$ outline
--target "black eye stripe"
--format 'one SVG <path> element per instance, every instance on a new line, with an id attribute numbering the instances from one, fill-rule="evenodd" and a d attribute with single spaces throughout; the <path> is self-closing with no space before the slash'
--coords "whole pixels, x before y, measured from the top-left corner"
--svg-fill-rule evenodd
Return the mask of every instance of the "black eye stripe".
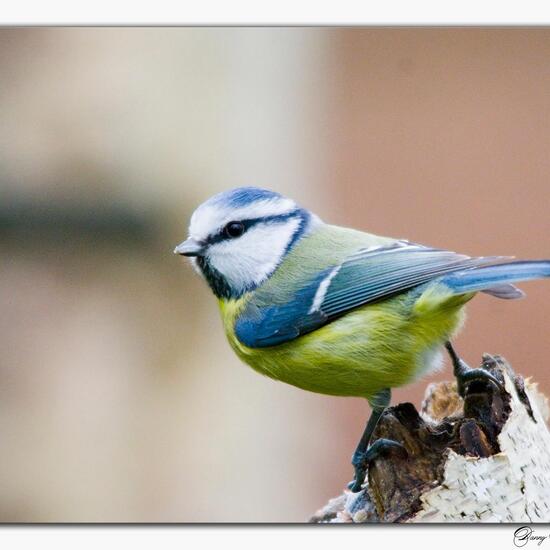
<path id="1" fill-rule="evenodd" d="M 244 228 L 243 234 L 252 227 L 260 223 L 281 223 L 286 221 L 289 219 L 300 216 L 300 210 L 295 210 L 286 214 L 269 216 L 258 218 L 254 218 L 243 220 L 234 220 L 234 221 L 242 224 Z M 228 236 L 225 231 L 227 224 L 214 235 L 209 236 L 206 242 L 209 245 L 215 244 L 223 241 L 230 240 L 235 237 Z"/>

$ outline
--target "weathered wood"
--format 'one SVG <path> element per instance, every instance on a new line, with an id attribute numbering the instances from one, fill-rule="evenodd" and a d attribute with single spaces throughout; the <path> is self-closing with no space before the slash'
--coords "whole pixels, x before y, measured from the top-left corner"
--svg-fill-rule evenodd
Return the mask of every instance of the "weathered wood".
<path id="1" fill-rule="evenodd" d="M 550 521 L 550 436 L 545 422 L 548 415 L 547 399 L 538 392 L 535 385 L 514 374 L 508 363 L 500 357 L 485 354 L 481 367 L 492 373 L 503 385 L 503 390 L 490 383 L 475 382 L 470 385 L 464 399 L 458 396 L 455 381 L 432 384 L 428 387 L 420 414 L 410 402 L 389 408 L 379 422 L 373 437 L 393 439 L 403 444 L 409 453 L 407 458 L 394 455 L 380 457 L 369 467 L 367 486 L 359 493 L 353 494 L 348 491 L 331 501 L 311 518 L 311 522 L 416 522 L 420 521 L 459 522 L 491 521 L 496 522 L 519 522 Z"/>

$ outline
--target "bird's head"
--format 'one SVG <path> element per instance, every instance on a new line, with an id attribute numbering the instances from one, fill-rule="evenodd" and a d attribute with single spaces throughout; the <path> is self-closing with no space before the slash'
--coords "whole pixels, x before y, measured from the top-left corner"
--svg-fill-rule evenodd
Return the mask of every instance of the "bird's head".
<path id="1" fill-rule="evenodd" d="M 189 228 L 189 237 L 175 248 L 174 253 L 190 257 L 194 265 L 204 276 L 218 298 L 236 298 L 258 286 L 270 276 L 295 244 L 319 220 L 316 216 L 301 208 L 292 200 L 272 191 L 251 187 L 242 187 L 217 194 L 199 206 L 192 215 Z"/>

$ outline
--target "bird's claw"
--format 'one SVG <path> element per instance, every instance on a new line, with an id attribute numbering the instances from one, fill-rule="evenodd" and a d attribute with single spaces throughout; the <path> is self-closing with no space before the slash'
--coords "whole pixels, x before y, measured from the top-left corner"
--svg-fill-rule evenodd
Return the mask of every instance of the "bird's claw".
<path id="1" fill-rule="evenodd" d="M 353 455 L 352 464 L 355 469 L 355 474 L 354 479 L 346 486 L 354 493 L 360 492 L 365 479 L 369 464 L 380 457 L 385 457 L 392 455 L 404 459 L 408 457 L 408 453 L 404 446 L 396 441 L 382 438 L 377 440 L 368 448 L 366 452 L 357 452 Z"/>
<path id="2" fill-rule="evenodd" d="M 471 368 L 460 358 L 454 349 L 450 341 L 447 341 L 445 346 L 451 358 L 455 377 L 457 381 L 457 390 L 459 395 L 464 398 L 470 384 L 477 381 L 478 382 L 491 383 L 500 391 L 504 390 L 502 383 L 492 374 L 488 371 L 482 368 Z"/>
<path id="3" fill-rule="evenodd" d="M 471 368 L 461 361 L 463 364 L 464 368 L 456 375 L 458 392 L 461 397 L 465 396 L 470 384 L 474 382 L 480 382 L 491 383 L 500 391 L 504 390 L 502 383 L 491 373 L 481 368 Z"/>

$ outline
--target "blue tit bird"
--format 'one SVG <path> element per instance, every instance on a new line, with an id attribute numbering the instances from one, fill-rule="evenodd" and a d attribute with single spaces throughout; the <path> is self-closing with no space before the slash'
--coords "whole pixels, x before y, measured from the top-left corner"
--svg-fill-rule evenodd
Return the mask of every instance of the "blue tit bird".
<path id="1" fill-rule="evenodd" d="M 352 458 L 355 476 L 349 487 L 354 493 L 361 489 L 370 462 L 387 451 L 406 455 L 404 448 L 397 442 L 381 439 L 371 444 L 371 436 L 381 415 L 390 402 L 391 389 L 410 383 L 439 368 L 444 347 L 449 352 L 461 395 L 473 380 L 500 385 L 486 370 L 469 368 L 458 356 L 450 343 L 464 321 L 464 306 L 478 291 L 503 299 L 520 298 L 524 293 L 511 283 L 550 276 L 550 260 L 514 261 L 504 257 L 474 257 L 324 223 L 318 216 L 278 193 L 254 187 L 243 187 L 220 193 L 200 205 L 191 217 L 188 239 L 177 246 L 174 253 L 189 257 L 195 267 L 204 277 L 218 300 L 226 335 L 232 348 L 243 361 L 262 374 L 312 392 L 337 396 L 365 397 L 371 406 L 371 414 Z"/>

